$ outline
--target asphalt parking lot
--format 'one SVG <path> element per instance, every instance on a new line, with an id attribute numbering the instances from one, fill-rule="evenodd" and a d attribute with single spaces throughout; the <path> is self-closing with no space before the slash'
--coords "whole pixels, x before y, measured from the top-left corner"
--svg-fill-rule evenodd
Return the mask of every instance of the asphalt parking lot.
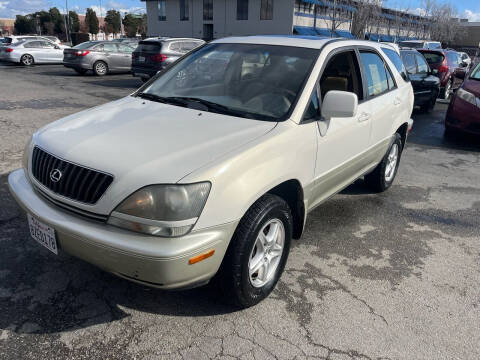
<path id="1" fill-rule="evenodd" d="M 480 140 L 473 138 L 443 139 L 443 122 L 446 104 L 438 104 L 431 115 L 414 114 L 415 123 L 394 185 L 386 194 L 371 194 L 359 181 L 318 208 L 310 215 L 303 239 L 294 242 L 285 272 L 272 296 L 255 307 L 240 311 L 223 304 L 215 291 L 208 287 L 179 292 L 166 292 L 133 284 L 66 255 L 55 256 L 30 239 L 25 215 L 18 208 L 7 188 L 7 174 L 20 166 L 24 143 L 36 129 L 66 115 L 125 96 L 142 84 L 130 75 L 113 75 L 104 77 L 82 76 L 60 66 L 40 66 L 29 68 L 0 64 L 0 359 L 288 359 L 480 359 Z"/>

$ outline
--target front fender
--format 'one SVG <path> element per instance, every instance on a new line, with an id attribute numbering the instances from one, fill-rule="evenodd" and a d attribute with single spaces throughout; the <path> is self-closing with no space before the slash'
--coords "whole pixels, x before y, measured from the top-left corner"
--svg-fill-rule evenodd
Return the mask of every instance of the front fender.
<path id="1" fill-rule="evenodd" d="M 288 120 L 279 124 L 273 130 L 261 137 L 224 156 L 213 163 L 207 165 L 182 179 L 179 183 L 189 183 L 201 181 L 209 181 L 213 184 L 208 200 L 196 225 L 195 230 L 239 220 L 256 200 L 273 188 L 283 182 L 293 179 L 298 180 L 303 188 L 305 199 L 309 197 L 308 190 L 313 179 L 317 147 L 317 140 L 316 135 L 317 127 L 315 122 L 300 125 Z"/>

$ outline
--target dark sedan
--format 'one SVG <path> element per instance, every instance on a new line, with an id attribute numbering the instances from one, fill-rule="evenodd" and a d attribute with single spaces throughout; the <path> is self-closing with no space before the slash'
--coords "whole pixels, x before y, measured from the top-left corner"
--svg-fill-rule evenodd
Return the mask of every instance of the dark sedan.
<path id="1" fill-rule="evenodd" d="M 91 69 L 95 75 L 102 76 L 112 72 L 123 72 L 128 73 L 131 69 L 131 55 L 135 48 L 127 44 L 108 41 L 88 41 L 80 44 L 70 49 L 64 49 L 63 66 L 74 69 L 78 74 L 84 74 Z"/>
<path id="2" fill-rule="evenodd" d="M 463 82 L 454 95 L 447 111 L 445 122 L 445 131 L 446 135 L 458 132 L 480 135 L 480 62 L 473 69 L 465 78 Z"/>
<path id="3" fill-rule="evenodd" d="M 399 52 L 404 63 L 410 79 L 414 92 L 414 105 L 420 106 L 421 110 L 425 112 L 431 111 L 435 105 L 440 89 L 440 79 L 434 74 L 438 74 L 437 70 L 431 70 L 425 59 L 418 51 L 411 49 L 407 50 L 402 50 Z"/>

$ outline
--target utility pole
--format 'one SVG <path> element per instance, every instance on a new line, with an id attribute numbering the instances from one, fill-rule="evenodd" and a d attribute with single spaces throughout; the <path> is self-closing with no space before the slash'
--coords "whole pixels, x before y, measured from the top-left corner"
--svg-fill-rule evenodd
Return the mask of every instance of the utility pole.
<path id="1" fill-rule="evenodd" d="M 68 6 L 68 0 L 65 0 L 66 9 L 66 13 L 65 18 L 66 16 L 66 39 L 68 43 L 70 41 L 69 38 L 70 22 Z"/>

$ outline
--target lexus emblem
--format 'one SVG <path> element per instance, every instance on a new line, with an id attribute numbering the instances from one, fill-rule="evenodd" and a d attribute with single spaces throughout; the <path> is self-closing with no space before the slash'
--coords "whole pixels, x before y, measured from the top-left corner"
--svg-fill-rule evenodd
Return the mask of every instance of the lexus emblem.
<path id="1" fill-rule="evenodd" d="M 59 181 L 60 180 L 62 176 L 62 172 L 58 169 L 53 169 L 50 173 L 50 177 L 51 181 L 55 183 Z"/>

